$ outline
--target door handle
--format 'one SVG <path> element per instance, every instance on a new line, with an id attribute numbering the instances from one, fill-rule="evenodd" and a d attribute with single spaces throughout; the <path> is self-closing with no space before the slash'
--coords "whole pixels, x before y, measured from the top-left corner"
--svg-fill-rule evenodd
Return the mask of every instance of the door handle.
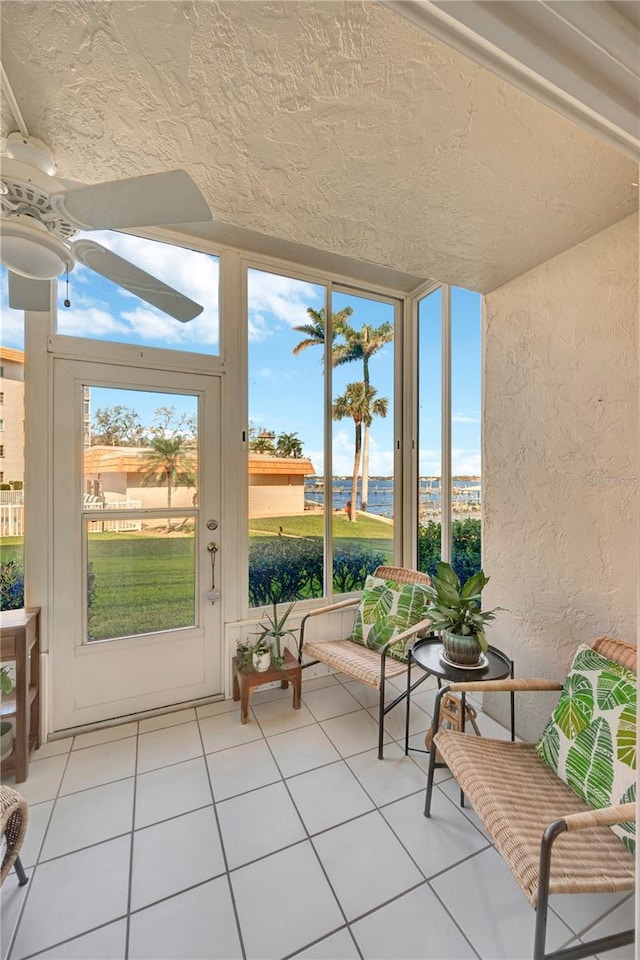
<path id="1" fill-rule="evenodd" d="M 207 543 L 207 550 L 209 553 L 211 565 L 211 587 L 209 591 L 207 591 L 207 598 L 213 603 L 220 598 L 220 591 L 216 589 L 215 582 L 215 563 L 216 555 L 219 549 L 217 543 L 211 541 Z M 209 521 L 208 526 L 212 522 L 217 525 L 217 521 Z"/>

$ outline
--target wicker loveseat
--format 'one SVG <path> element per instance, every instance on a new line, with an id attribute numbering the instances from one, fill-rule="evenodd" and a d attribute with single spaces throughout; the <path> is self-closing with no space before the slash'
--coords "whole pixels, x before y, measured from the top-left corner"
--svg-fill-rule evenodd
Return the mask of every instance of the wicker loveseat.
<path id="1" fill-rule="evenodd" d="M 407 696 L 405 690 L 385 705 L 386 681 L 405 672 L 407 663 L 387 655 L 390 643 L 386 644 L 379 650 L 374 650 L 348 639 L 308 640 L 307 636 L 309 621 L 324 615 L 352 609 L 355 614 L 360 598 L 351 598 L 310 612 L 302 619 L 300 634 L 299 660 L 304 668 L 321 662 L 379 690 L 379 725 L 378 758 L 383 760 L 384 716 Z M 430 585 L 430 578 L 424 573 L 400 567 L 380 566 L 374 572 L 374 576 L 401 584 L 417 584 Z M 428 629 L 431 621 L 425 618 L 392 639 L 394 645 L 404 641 L 408 644 L 420 633 Z"/>
<path id="2" fill-rule="evenodd" d="M 576 960 L 634 942 L 634 931 L 630 930 L 546 955 L 545 948 L 548 901 L 551 894 L 588 893 L 627 891 L 634 888 L 634 857 L 609 827 L 614 824 L 636 822 L 636 802 L 596 809 L 590 807 L 540 759 L 534 744 L 491 739 L 467 735 L 456 731 L 432 729 L 433 742 L 483 822 L 492 839 L 536 913 L 533 960 Z M 439 692 L 433 714 L 438 717 L 440 699 L 449 691 L 460 693 L 499 691 L 543 691 L 562 689 L 562 684 L 542 679 L 512 679 L 499 681 L 453 683 Z M 607 637 L 600 637 L 591 644 L 590 649 L 636 673 L 636 646 Z M 431 749 L 425 809 L 425 817 L 430 815 L 436 751 Z"/>

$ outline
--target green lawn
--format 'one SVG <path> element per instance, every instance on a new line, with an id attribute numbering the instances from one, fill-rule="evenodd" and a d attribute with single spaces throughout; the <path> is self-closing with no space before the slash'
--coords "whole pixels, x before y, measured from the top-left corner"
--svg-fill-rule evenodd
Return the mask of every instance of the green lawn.
<path id="1" fill-rule="evenodd" d="M 142 536 L 138 534 L 90 534 L 88 557 L 94 578 L 89 620 L 89 633 L 93 639 L 130 635 L 187 626 L 194 624 L 194 542 L 192 537 L 176 537 Z"/>
<path id="2" fill-rule="evenodd" d="M 194 622 L 194 541 L 192 536 L 130 533 L 91 533 L 89 541 L 88 556 L 93 577 L 89 587 L 91 601 L 89 613 L 89 633 L 95 640 L 189 626 Z M 320 513 L 301 516 L 250 520 L 250 536 L 253 543 L 274 541 L 279 535 L 297 540 L 306 539 L 321 544 L 323 533 L 323 518 Z M 333 527 L 336 546 L 351 543 L 378 549 L 391 561 L 393 553 L 393 526 L 367 516 L 353 524 L 340 514 L 333 517 Z M 23 561 L 23 538 L 2 538 L 2 559 Z"/>

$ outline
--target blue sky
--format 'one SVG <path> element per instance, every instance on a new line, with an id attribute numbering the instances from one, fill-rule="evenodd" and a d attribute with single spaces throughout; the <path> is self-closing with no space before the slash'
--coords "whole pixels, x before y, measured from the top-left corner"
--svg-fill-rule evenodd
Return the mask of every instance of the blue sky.
<path id="1" fill-rule="evenodd" d="M 70 273 L 70 310 L 61 305 L 66 293 L 64 279 L 59 284 L 59 332 L 98 339 L 214 354 L 219 351 L 218 262 L 216 257 L 113 232 L 87 234 L 204 305 L 202 316 L 182 325 L 81 265 Z M 318 474 L 323 472 L 323 367 L 320 347 L 309 348 L 294 357 L 293 348 L 303 337 L 292 328 L 308 322 L 307 306 L 319 310 L 325 303 L 324 287 L 297 279 L 251 269 L 248 282 L 249 326 L 249 416 L 252 425 L 280 432 L 297 433 Z M 480 474 L 480 295 L 457 289 L 452 290 L 452 422 L 453 473 Z M 440 466 L 440 292 L 420 303 L 420 474 L 438 474 Z M 389 398 L 389 416 L 374 421 L 371 432 L 371 475 L 391 475 L 393 451 L 393 344 L 386 345 L 370 360 L 370 376 L 379 396 Z M 349 321 L 356 329 L 366 323 L 374 327 L 394 317 L 392 305 L 355 295 L 333 293 L 332 312 L 351 306 L 354 311 Z M 353 423 L 345 420 L 333 423 L 333 474 L 349 475 L 353 459 Z M 23 348 L 23 314 L 8 308 L 6 270 L 1 270 L 2 344 Z M 149 423 L 155 406 L 170 405 L 167 395 L 149 396 L 114 392 L 112 401 L 137 406 L 143 423 Z M 362 364 L 355 362 L 334 369 L 332 395 L 335 400 L 349 382 L 362 379 Z M 110 403 L 109 392 L 102 390 L 98 407 Z M 174 398 L 177 410 L 184 408 L 180 397 Z"/>

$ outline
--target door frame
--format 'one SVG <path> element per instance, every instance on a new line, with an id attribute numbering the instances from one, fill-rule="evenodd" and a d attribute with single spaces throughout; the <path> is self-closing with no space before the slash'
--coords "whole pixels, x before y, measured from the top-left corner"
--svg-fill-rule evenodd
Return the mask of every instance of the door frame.
<path id="1" fill-rule="evenodd" d="M 224 689 L 224 624 L 222 602 L 211 603 L 205 596 L 210 587 L 210 557 L 205 545 L 212 539 L 220 546 L 223 537 L 220 414 L 221 377 L 218 373 L 198 374 L 149 367 L 112 364 L 99 359 L 74 359 L 54 357 L 52 365 L 53 415 L 52 528 L 52 600 L 50 628 L 51 676 L 51 719 L 54 732 L 220 695 Z M 197 528 L 195 533 L 196 567 L 196 626 L 181 629 L 87 643 L 84 628 L 85 563 L 82 506 L 82 384 L 116 388 L 199 396 L 198 425 L 199 444 Z M 213 516 L 220 523 L 214 534 L 208 531 L 205 522 Z M 164 681 L 165 671 L 178 679 L 168 684 Z M 122 694 L 113 696 L 105 686 L 117 691 L 119 682 Z M 78 695 L 90 691 L 91 704 Z"/>

